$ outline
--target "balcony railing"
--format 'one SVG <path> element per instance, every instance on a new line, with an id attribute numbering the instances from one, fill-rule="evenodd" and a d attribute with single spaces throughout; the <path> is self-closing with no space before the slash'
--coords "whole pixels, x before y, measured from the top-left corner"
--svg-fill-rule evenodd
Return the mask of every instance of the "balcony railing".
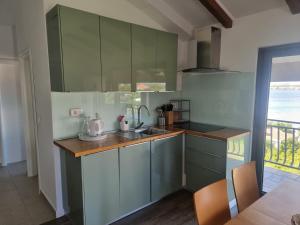
<path id="1" fill-rule="evenodd" d="M 266 138 L 265 161 L 270 163 L 275 164 L 282 166 L 296 169 L 300 170 L 300 123 L 298 122 L 287 121 L 277 120 L 273 120 L 269 119 L 267 126 Z"/>

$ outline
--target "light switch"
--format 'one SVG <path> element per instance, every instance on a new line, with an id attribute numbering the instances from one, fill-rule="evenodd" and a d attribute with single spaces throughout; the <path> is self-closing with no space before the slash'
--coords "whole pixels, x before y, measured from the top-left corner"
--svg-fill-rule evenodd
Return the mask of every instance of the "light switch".
<path id="1" fill-rule="evenodd" d="M 69 116 L 72 117 L 78 117 L 82 114 L 83 110 L 80 108 L 71 108 L 69 111 Z"/>

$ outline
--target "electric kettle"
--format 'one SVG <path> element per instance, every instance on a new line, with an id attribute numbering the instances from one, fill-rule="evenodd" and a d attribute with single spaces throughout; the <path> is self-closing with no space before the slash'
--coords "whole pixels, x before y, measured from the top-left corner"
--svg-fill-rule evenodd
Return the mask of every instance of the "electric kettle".
<path id="1" fill-rule="evenodd" d="M 100 119 L 102 118 L 95 118 L 97 119 L 93 119 L 89 121 L 88 130 L 88 135 L 94 137 L 101 135 L 103 132 L 104 124 L 102 120 Z"/>

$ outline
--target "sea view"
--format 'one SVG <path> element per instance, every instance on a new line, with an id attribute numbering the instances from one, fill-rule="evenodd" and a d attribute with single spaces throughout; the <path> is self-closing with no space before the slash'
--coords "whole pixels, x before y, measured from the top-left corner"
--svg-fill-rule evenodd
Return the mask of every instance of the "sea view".
<path id="1" fill-rule="evenodd" d="M 268 119 L 286 120 L 287 121 L 300 122 L 300 86 L 297 85 L 287 86 L 272 85 L 271 87 L 269 101 Z"/>

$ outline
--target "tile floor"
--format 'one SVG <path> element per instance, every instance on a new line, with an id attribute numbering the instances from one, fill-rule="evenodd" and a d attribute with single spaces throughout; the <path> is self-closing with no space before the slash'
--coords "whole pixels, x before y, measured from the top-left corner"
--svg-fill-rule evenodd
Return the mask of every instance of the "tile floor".
<path id="1" fill-rule="evenodd" d="M 264 176 L 263 191 L 268 192 L 272 190 L 277 187 L 280 183 L 285 181 L 286 180 L 292 180 L 300 183 L 300 175 L 298 175 L 286 172 L 276 169 L 268 167 L 265 167 L 264 172 Z"/>
<path id="2" fill-rule="evenodd" d="M 38 185 L 38 181 L 37 177 L 29 178 L 26 175 L 26 162 L 22 162 L 18 163 L 12 164 L 6 167 L 0 167 L 0 225 L 38 225 L 47 221 L 51 220 L 55 218 L 55 214 L 53 210 L 47 201 L 42 194 L 39 194 Z"/>

